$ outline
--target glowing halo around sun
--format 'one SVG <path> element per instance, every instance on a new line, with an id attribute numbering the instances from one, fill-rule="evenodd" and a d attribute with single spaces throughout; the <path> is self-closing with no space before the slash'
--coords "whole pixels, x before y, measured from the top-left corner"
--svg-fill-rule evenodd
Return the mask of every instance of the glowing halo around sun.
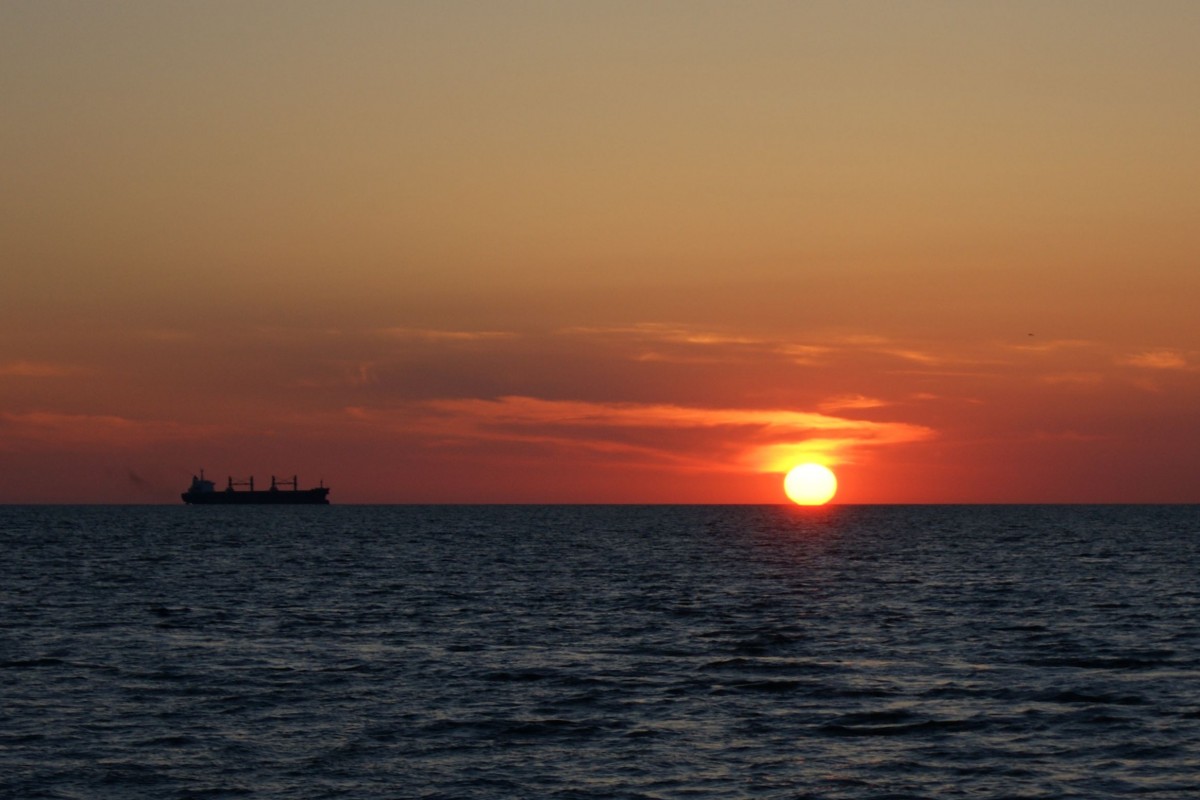
<path id="1" fill-rule="evenodd" d="M 794 503 L 801 505 L 822 505 L 830 501 L 837 492 L 837 479 L 833 472 L 822 464 L 806 463 L 795 467 L 788 472 L 784 480 L 784 491 Z"/>

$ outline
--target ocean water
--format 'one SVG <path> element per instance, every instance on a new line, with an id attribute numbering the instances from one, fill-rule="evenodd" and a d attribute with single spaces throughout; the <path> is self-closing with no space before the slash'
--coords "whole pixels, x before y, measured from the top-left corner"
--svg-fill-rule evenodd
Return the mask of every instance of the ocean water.
<path id="1" fill-rule="evenodd" d="M 829 507 L 178 507 L 0 507 L 0 798 L 39 798 L 1023 798 L 1200 797 L 1200 508 L 1187 506 Z"/>

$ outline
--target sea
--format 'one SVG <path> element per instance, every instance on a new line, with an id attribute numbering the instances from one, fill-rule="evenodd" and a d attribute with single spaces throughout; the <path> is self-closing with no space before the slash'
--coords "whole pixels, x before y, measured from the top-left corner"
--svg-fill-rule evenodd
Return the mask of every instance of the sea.
<path id="1" fill-rule="evenodd" d="M 0 506 L 0 798 L 424 798 L 429 799 L 1030 798 L 1200 797 L 1200 506 L 408 506 L 212 507 L 182 506 Z"/>

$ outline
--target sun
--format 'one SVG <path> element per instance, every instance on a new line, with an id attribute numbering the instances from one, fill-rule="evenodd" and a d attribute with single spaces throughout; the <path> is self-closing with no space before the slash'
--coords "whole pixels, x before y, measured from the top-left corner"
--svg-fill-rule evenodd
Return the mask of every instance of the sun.
<path id="1" fill-rule="evenodd" d="M 837 491 L 837 479 L 833 472 L 825 466 L 813 463 L 806 463 L 795 467 L 788 472 L 784 481 L 785 492 L 792 501 L 801 505 L 822 505 L 830 501 Z"/>

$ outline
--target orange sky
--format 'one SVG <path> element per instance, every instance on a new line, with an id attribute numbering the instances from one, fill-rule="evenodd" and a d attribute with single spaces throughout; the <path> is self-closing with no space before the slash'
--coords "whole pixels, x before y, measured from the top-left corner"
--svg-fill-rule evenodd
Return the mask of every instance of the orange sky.
<path id="1" fill-rule="evenodd" d="M 0 502 L 176 502 L 193 472 L 325 479 L 334 502 L 782 502 L 782 472 L 810 457 L 837 469 L 840 502 L 1200 502 L 1200 228 L 1199 6 L 1190 2 L 693 3 L 34 3 L 0 5 L 0 151 Z"/>

